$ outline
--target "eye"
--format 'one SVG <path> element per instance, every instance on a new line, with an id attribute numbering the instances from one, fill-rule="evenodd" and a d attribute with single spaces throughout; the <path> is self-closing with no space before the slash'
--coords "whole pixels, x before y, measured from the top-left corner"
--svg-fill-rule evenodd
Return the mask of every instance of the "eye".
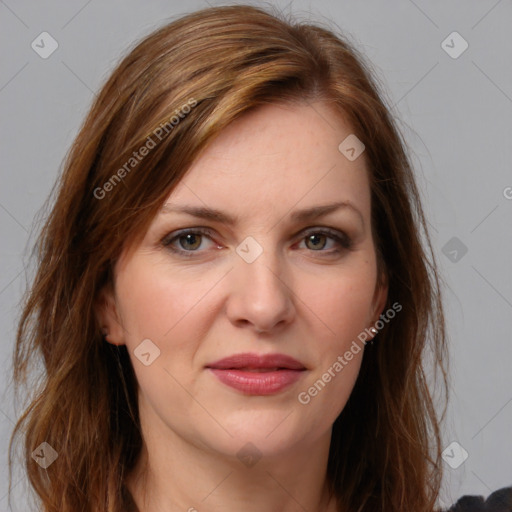
<path id="1" fill-rule="evenodd" d="M 176 233 L 172 233 L 163 239 L 162 244 L 167 248 L 174 252 L 188 256 L 192 256 L 194 252 L 198 252 L 198 250 L 201 246 L 204 238 L 212 236 L 213 232 L 205 228 L 194 228 L 192 229 L 182 230 Z M 176 242 L 178 243 L 179 247 L 176 247 Z"/>
<path id="2" fill-rule="evenodd" d="M 313 252 L 323 253 L 327 255 L 337 254 L 343 251 L 351 248 L 352 243 L 349 237 L 342 232 L 328 228 L 313 228 L 307 232 L 303 232 L 300 241 L 305 243 L 306 248 Z M 211 243 L 214 232 L 207 228 L 190 228 L 171 233 L 162 240 L 162 245 L 175 253 L 188 257 L 192 257 L 201 252 L 201 248 L 206 249 L 203 245 L 204 240 L 209 239 Z M 331 240 L 331 247 L 327 246 Z M 217 245 L 218 250 L 223 247 Z"/>
<path id="3" fill-rule="evenodd" d="M 341 232 L 327 228 L 315 228 L 315 229 L 308 231 L 305 235 L 303 239 L 306 247 L 314 252 L 340 253 L 342 248 L 343 249 L 347 250 L 351 248 L 352 243 L 349 237 Z M 331 245 L 331 250 L 329 251 L 324 250 L 328 244 L 329 240 L 334 242 L 334 249 Z"/>

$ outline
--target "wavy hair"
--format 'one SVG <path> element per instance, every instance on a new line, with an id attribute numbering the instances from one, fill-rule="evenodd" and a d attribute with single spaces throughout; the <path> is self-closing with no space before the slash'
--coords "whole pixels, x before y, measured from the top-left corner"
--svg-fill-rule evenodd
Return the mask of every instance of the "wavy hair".
<path id="1" fill-rule="evenodd" d="M 25 296 L 17 331 L 13 373 L 16 389 L 27 386 L 28 376 L 39 370 L 38 386 L 31 388 L 29 399 L 11 437 L 9 461 L 12 469 L 14 442 L 22 436 L 24 466 L 42 512 L 122 512 L 134 506 L 125 482 L 143 446 L 138 413 L 136 380 L 125 345 L 118 348 L 104 341 L 95 311 L 95 302 L 102 288 L 112 286 L 113 266 L 123 250 L 138 243 L 161 206 L 195 160 L 226 126 L 252 109 L 265 104 L 323 101 L 344 117 L 364 145 L 371 191 L 372 227 L 380 274 L 387 277 L 389 288 L 387 307 L 398 301 L 403 307 L 398 319 L 383 326 L 373 347 L 365 352 L 358 379 L 346 406 L 334 423 L 328 462 L 328 480 L 340 510 L 359 512 L 433 511 L 442 480 L 440 425 L 447 408 L 440 416 L 425 364 L 427 358 L 434 368 L 435 383 L 441 373 L 445 401 L 448 394 L 446 361 L 447 351 L 440 281 L 418 189 L 404 141 L 371 68 L 345 36 L 319 24 L 300 22 L 261 8 L 239 5 L 203 9 L 176 19 L 144 38 L 122 59 L 99 92 L 65 160 L 34 254 L 37 259 L 36 274 Z M 59 457 L 45 470 L 35 463 L 30 454 L 44 441 L 56 449 Z M 129 170 L 125 165 L 150 138 L 157 144 Z M 188 115 L 179 115 L 190 104 Z"/>

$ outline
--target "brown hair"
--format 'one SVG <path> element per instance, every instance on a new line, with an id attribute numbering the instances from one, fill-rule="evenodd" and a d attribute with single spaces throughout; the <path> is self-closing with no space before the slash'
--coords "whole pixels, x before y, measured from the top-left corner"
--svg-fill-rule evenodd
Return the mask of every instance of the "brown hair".
<path id="1" fill-rule="evenodd" d="M 10 464 L 15 436 L 23 433 L 25 468 L 44 512 L 124 511 L 130 500 L 125 481 L 143 447 L 138 416 L 136 381 L 126 349 L 104 342 L 95 312 L 95 302 L 101 289 L 112 285 L 112 267 L 122 251 L 137 244 L 162 204 L 197 157 L 224 127 L 245 113 L 266 103 L 321 100 L 343 115 L 364 145 L 371 190 L 373 231 L 381 275 L 386 275 L 389 283 L 388 306 L 398 301 L 403 307 L 398 319 L 383 326 L 372 349 L 366 350 L 357 382 L 346 406 L 334 423 L 327 475 L 341 511 L 432 511 L 441 485 L 441 457 L 439 419 L 423 365 L 428 354 L 435 370 L 441 369 L 447 399 L 445 329 L 438 274 L 419 195 L 402 137 L 363 58 L 344 38 L 321 26 L 296 22 L 258 8 L 243 5 L 203 9 L 176 20 L 146 37 L 123 59 L 99 93 L 67 157 L 52 210 L 43 227 L 37 249 L 37 273 L 25 301 L 17 333 L 13 376 L 18 387 L 25 382 L 31 366 L 42 356 L 45 371 L 11 437 Z M 57 450 L 59 456 L 46 471 L 32 460 L 31 454 L 44 440 Z M 128 170 L 126 163 L 150 138 L 158 143 Z M 179 123 L 168 121 L 178 115 Z"/>

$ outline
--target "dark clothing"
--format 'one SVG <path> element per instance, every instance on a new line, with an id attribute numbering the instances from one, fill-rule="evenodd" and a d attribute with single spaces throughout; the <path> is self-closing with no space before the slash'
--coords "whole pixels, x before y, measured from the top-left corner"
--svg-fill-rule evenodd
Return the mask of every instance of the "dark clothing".
<path id="1" fill-rule="evenodd" d="M 466 495 L 460 498 L 456 503 L 446 510 L 446 512 L 512 512 L 512 487 L 506 487 L 493 492 L 485 501 L 482 496 L 470 495 Z"/>

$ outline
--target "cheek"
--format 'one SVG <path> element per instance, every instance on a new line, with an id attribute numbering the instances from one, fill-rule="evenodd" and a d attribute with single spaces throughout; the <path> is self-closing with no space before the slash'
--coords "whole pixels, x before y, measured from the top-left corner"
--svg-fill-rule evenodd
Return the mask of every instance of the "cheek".
<path id="1" fill-rule="evenodd" d="M 158 264 L 134 260 L 131 264 L 123 269 L 123 274 L 118 281 L 117 291 L 120 298 L 120 310 L 126 331 L 126 343 L 130 346 L 135 346 L 143 339 L 148 338 L 153 339 L 163 350 L 170 339 L 176 340 L 175 332 L 186 327 L 193 329 L 195 324 L 190 322 L 202 298 L 211 286 L 210 280 L 192 279 L 188 276 L 181 278 L 179 273 L 170 273 L 168 269 L 160 271 Z M 189 344 L 193 336 L 188 336 Z"/>
<path id="2" fill-rule="evenodd" d="M 368 258 L 357 265 L 338 268 L 338 272 L 322 278 L 309 278 L 301 288 L 300 297 L 307 306 L 313 327 L 311 331 L 311 339 L 315 340 L 313 352 L 314 370 L 301 388 L 297 397 L 302 413 L 308 415 L 319 430 L 334 422 L 345 406 L 351 394 L 359 373 L 365 348 L 358 341 L 358 336 L 367 327 L 374 293 L 376 274 L 372 265 L 372 260 Z"/>
<path id="3" fill-rule="evenodd" d="M 322 329 L 325 334 L 324 338 L 337 340 L 337 349 L 341 343 L 350 343 L 363 329 L 368 327 L 372 310 L 376 278 L 375 262 L 370 257 L 365 259 L 361 258 L 354 265 L 341 266 L 334 272 L 319 274 L 304 279 L 298 294 L 303 301 L 318 318 L 318 329 Z"/>
<path id="4" fill-rule="evenodd" d="M 151 403 L 151 408 L 171 417 L 172 408 L 177 407 L 185 410 L 189 405 L 190 396 L 184 391 L 183 384 L 192 393 L 196 392 L 190 379 L 193 361 L 208 320 L 201 299 L 211 287 L 211 280 L 185 278 L 186 273 L 172 272 L 160 266 L 158 262 L 146 260 L 142 256 L 133 258 L 118 275 L 116 288 L 120 313 L 122 317 L 125 331 L 125 341 L 143 400 L 144 407 Z M 147 338 L 157 346 L 160 354 L 146 367 L 136 356 L 136 348 Z"/>

